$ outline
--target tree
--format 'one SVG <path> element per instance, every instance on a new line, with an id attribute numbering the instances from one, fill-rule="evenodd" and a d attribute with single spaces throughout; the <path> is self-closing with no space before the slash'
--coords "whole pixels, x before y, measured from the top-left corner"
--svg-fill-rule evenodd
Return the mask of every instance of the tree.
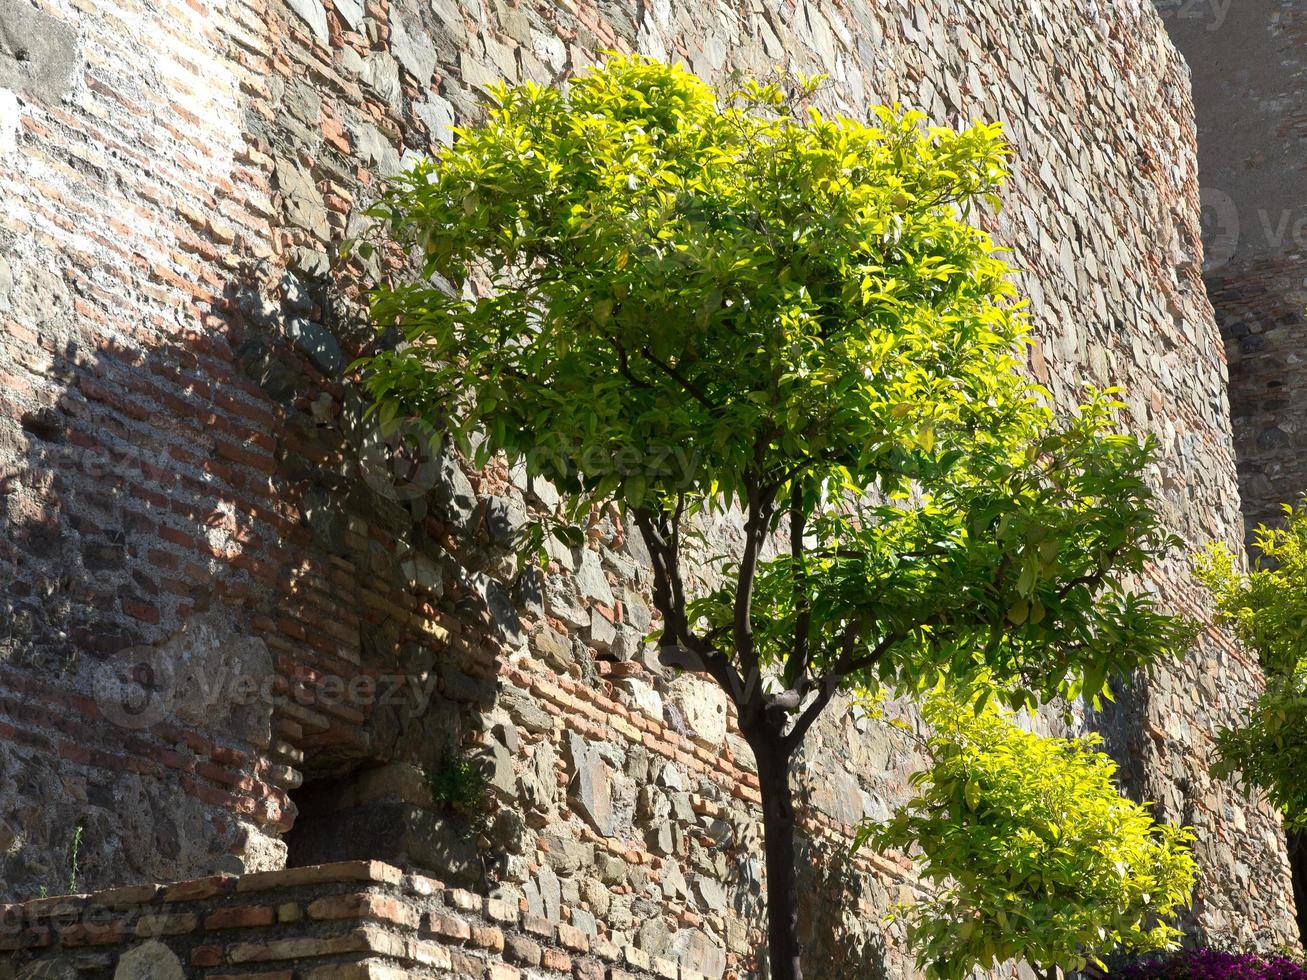
<path id="1" fill-rule="evenodd" d="M 614 502 L 640 531 L 651 557 L 661 642 L 681 665 L 705 673 L 726 691 L 757 766 L 763 813 L 772 977 L 800 977 L 792 761 L 809 730 L 839 691 L 917 691 L 986 674 L 979 694 L 1016 706 L 1060 696 L 1098 697 L 1110 672 L 1135 670 L 1184 647 L 1190 630 L 1125 583 L 1171 545 L 1141 475 L 1152 445 L 1110 430 L 1117 405 L 1101 394 L 1059 421 L 1021 372 L 1028 326 L 990 238 L 967 221 L 977 200 L 996 202 L 1007 154 L 998 125 L 926 130 L 922 115 L 874 108 L 867 123 L 824 116 L 808 105 L 817 83 L 748 83 L 722 100 L 690 73 L 642 57 L 615 58 L 565 88 L 498 87 L 488 120 L 397 180 L 372 211 L 391 241 L 421 258 L 420 276 L 375 291 L 373 314 L 400 342 L 365 363 L 383 422 L 416 415 L 483 460 L 498 451 L 564 492 L 571 520 Z M 722 589 L 691 595 L 681 571 L 697 514 L 738 507 L 744 534 Z M 763 557 L 770 539 L 786 541 L 779 557 Z"/>
<path id="2" fill-rule="evenodd" d="M 920 968 L 943 980 L 959 980 L 998 961 L 1020 959 L 1050 974 L 1058 966 L 1082 971 L 1090 961 L 1106 970 L 1102 957 L 1119 947 L 1143 953 L 1174 948 L 1181 934 L 1169 921 L 1188 903 L 1198 871 L 1187 847 L 1190 830 L 1155 824 L 1148 806 L 1125 799 L 1115 786 L 1116 763 L 1098 749 L 1100 737 L 1053 738 L 1026 731 L 991 705 L 976 711 L 970 698 L 939 690 L 924 699 L 923 716 L 933 729 L 925 745 L 932 764 L 913 778 L 916 795 L 887 823 L 864 825 L 855 843 L 918 853 L 924 877 L 938 884 L 936 894 L 904 911 Z"/>
<path id="3" fill-rule="evenodd" d="M 1255 653 L 1265 677 L 1265 690 L 1251 707 L 1242 724 L 1219 732 L 1217 775 L 1229 776 L 1239 772 L 1246 783 L 1265 792 L 1271 801 L 1284 815 L 1294 865 L 1299 927 L 1307 938 L 1307 505 L 1285 506 L 1286 519 L 1282 527 L 1259 526 L 1254 535 L 1255 561 L 1248 573 L 1226 546 L 1214 545 L 1198 561 L 1198 576 L 1213 595 L 1219 620 L 1231 626 L 1240 642 Z"/>

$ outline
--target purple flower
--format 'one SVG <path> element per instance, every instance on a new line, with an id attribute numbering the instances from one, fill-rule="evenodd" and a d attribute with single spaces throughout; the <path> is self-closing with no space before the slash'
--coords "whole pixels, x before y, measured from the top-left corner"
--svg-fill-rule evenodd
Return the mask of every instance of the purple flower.
<path id="1" fill-rule="evenodd" d="M 1111 976 L 1129 980 L 1307 980 L 1307 967 L 1301 962 L 1281 957 L 1212 949 L 1181 950 L 1166 957 L 1138 961 L 1118 970 L 1112 971 Z"/>

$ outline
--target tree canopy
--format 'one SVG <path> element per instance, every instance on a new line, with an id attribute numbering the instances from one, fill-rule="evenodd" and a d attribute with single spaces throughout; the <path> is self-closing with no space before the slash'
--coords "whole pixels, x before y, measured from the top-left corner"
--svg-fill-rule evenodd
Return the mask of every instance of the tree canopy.
<path id="1" fill-rule="evenodd" d="M 929 688 L 942 672 L 964 676 L 983 666 L 1010 702 L 1100 692 L 1110 671 L 1128 671 L 1183 646 L 1187 635 L 1144 594 L 1125 588 L 1126 577 L 1174 543 L 1159 523 L 1142 476 L 1151 444 L 1111 430 L 1116 403 L 1097 395 L 1072 417 L 1055 422 L 1044 394 L 1021 375 L 1028 326 L 991 238 L 966 220 L 977 198 L 992 198 L 1005 175 L 1006 148 L 994 123 L 957 131 L 922 127 L 922 115 L 878 108 L 870 124 L 792 109 L 781 86 L 750 83 L 720 103 L 706 84 L 683 70 L 634 56 L 614 59 L 567 87 L 500 88 L 485 125 L 459 131 L 453 146 L 399 178 L 375 210 L 392 238 L 423 256 L 422 277 L 378 291 L 373 306 L 379 323 L 398 326 L 406 343 L 369 361 L 368 383 L 386 413 L 422 416 L 469 448 L 477 432 L 483 454 L 501 450 L 569 493 L 575 512 L 610 498 L 659 520 L 734 503 L 753 516 L 747 533 L 758 540 L 795 509 L 812 517 L 798 533 L 819 542 L 809 553 L 740 569 L 744 579 L 693 606 L 715 640 L 733 625 L 751 627 L 729 653 L 745 668 L 775 665 L 792 685 L 817 672 Z M 714 644 L 691 642 L 689 620 L 667 622 L 668 639 L 705 653 Z"/>

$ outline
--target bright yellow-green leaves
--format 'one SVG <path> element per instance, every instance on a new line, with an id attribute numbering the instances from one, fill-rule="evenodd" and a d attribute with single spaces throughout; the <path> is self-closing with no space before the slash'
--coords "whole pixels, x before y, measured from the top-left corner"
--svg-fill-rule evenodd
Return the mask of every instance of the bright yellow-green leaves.
<path id="1" fill-rule="evenodd" d="M 970 696 L 959 698 L 938 690 L 924 700 L 924 714 L 931 727 L 928 768 L 913 778 L 915 795 L 889 823 L 864 827 L 858 841 L 883 849 L 918 850 L 921 870 L 939 889 L 936 894 L 902 910 L 922 969 L 943 980 L 956 980 L 1009 959 L 1024 959 L 1038 968 L 1079 969 L 1118 947 L 1142 952 L 1174 947 L 1181 936 L 1170 922 L 1187 904 L 1198 872 L 1189 851 L 1190 830 L 1155 823 L 1148 808 L 1122 797 L 1114 786 L 1115 763 L 1099 750 L 1097 736 L 1065 739 L 1036 735 L 992 707 L 975 710 Z"/>
<path id="2" fill-rule="evenodd" d="M 1224 546 L 1214 546 L 1199 559 L 1198 576 L 1211 591 L 1221 620 L 1232 625 L 1239 640 L 1255 652 L 1266 677 L 1266 686 L 1242 726 L 1219 733 L 1220 774 L 1239 773 L 1246 782 L 1266 792 L 1292 827 L 1307 828 L 1307 507 L 1285 507 L 1286 519 L 1283 527 L 1258 527 L 1253 545 L 1260 557 L 1252 571 L 1244 575 L 1232 555 Z"/>
<path id="3" fill-rule="evenodd" d="M 1032 707 L 1060 696 L 1098 702 L 1111 675 L 1148 667 L 1160 656 L 1184 651 L 1193 637 L 1194 625 L 1161 611 L 1153 595 L 1131 590 L 1127 576 L 1174 543 L 1151 508 L 1152 493 L 1139 475 L 1149 459 L 1150 445 L 1109 431 L 1115 402 L 1101 394 L 1056 428 L 1022 414 L 1028 430 L 976 432 L 963 441 L 951 432 L 940 438 L 940 455 L 919 452 L 909 465 L 921 490 L 912 498 L 837 510 L 815 496 L 810 529 L 823 545 L 803 556 L 803 593 L 794 591 L 795 565 L 788 557 L 773 559 L 761 567 L 752 600 L 762 658 L 784 668 L 793 641 L 798 594 L 811 612 L 808 641 L 814 665 L 829 669 L 848 656 L 877 658 L 847 683 L 866 692 L 883 686 L 897 693 L 929 691 L 942 679 L 984 678 L 984 689 L 1012 707 Z M 692 610 L 714 630 L 729 624 L 736 589 L 730 581 Z M 858 620 L 870 624 L 850 649 L 842 625 Z"/>
<path id="4" fill-rule="evenodd" d="M 899 455 L 932 451 L 946 430 L 986 426 L 1033 395 L 1016 378 L 1025 328 L 988 236 L 962 220 L 975 197 L 991 193 L 1004 175 L 1006 151 L 995 124 L 962 131 L 922 129 L 920 115 L 878 110 L 871 125 L 809 111 L 791 115 L 780 87 L 751 83 L 724 101 L 684 70 L 634 56 L 616 59 L 561 88 L 501 88 L 485 125 L 460 131 L 453 147 L 398 179 L 375 210 L 391 238 L 426 256 L 425 280 L 378 291 L 373 308 L 380 324 L 398 324 L 408 345 L 371 360 L 368 381 L 381 403 L 426 416 L 464 441 L 476 430 L 490 434 L 486 447 L 528 457 L 528 465 L 580 498 L 641 501 L 680 492 L 738 500 L 748 468 L 780 478 L 804 457 L 815 476 L 863 482 L 894 471 Z"/>
<path id="5" fill-rule="evenodd" d="M 783 558 L 760 566 L 753 608 L 761 658 L 787 672 L 799 597 L 807 595 L 814 666 L 836 668 L 843 635 L 857 634 L 845 663 L 885 646 L 885 655 L 850 683 L 927 689 L 942 675 L 988 670 L 1008 703 L 1103 692 L 1107 677 L 1184 649 L 1188 631 L 1125 583 L 1171 545 L 1141 478 L 1152 445 L 1113 431 L 1117 404 L 1097 395 L 1074 417 L 1059 423 L 1021 371 L 1027 329 L 1004 264 L 987 236 L 966 220 L 977 198 L 992 198 L 1005 175 L 1007 150 L 997 125 L 979 124 L 962 131 L 924 127 L 922 115 L 878 108 L 865 123 L 797 108 L 780 86 L 752 82 L 723 100 L 684 70 L 639 57 L 615 58 L 563 88 L 500 88 L 486 124 L 462 131 L 440 157 L 399 178 L 375 210 L 394 240 L 427 256 L 423 280 L 378 291 L 373 302 L 379 324 L 399 326 L 406 344 L 371 359 L 366 378 L 384 413 L 415 413 L 467 445 L 482 432 L 481 454 L 501 451 L 559 485 L 578 514 L 595 501 L 662 510 L 683 498 L 687 514 L 744 501 L 747 486 L 785 501 L 797 482 L 818 547 L 793 565 Z M 730 620 L 734 585 L 694 607 L 719 634 Z"/>

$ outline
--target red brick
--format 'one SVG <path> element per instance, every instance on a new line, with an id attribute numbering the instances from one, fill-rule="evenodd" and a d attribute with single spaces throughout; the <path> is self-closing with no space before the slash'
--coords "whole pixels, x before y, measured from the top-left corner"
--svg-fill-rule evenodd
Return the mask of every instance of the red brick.
<path id="1" fill-rule="evenodd" d="M 240 906 L 220 909 L 209 914 L 204 921 L 205 930 L 216 930 L 232 928 L 245 928 L 272 925 L 276 919 L 276 911 L 270 906 Z"/>

